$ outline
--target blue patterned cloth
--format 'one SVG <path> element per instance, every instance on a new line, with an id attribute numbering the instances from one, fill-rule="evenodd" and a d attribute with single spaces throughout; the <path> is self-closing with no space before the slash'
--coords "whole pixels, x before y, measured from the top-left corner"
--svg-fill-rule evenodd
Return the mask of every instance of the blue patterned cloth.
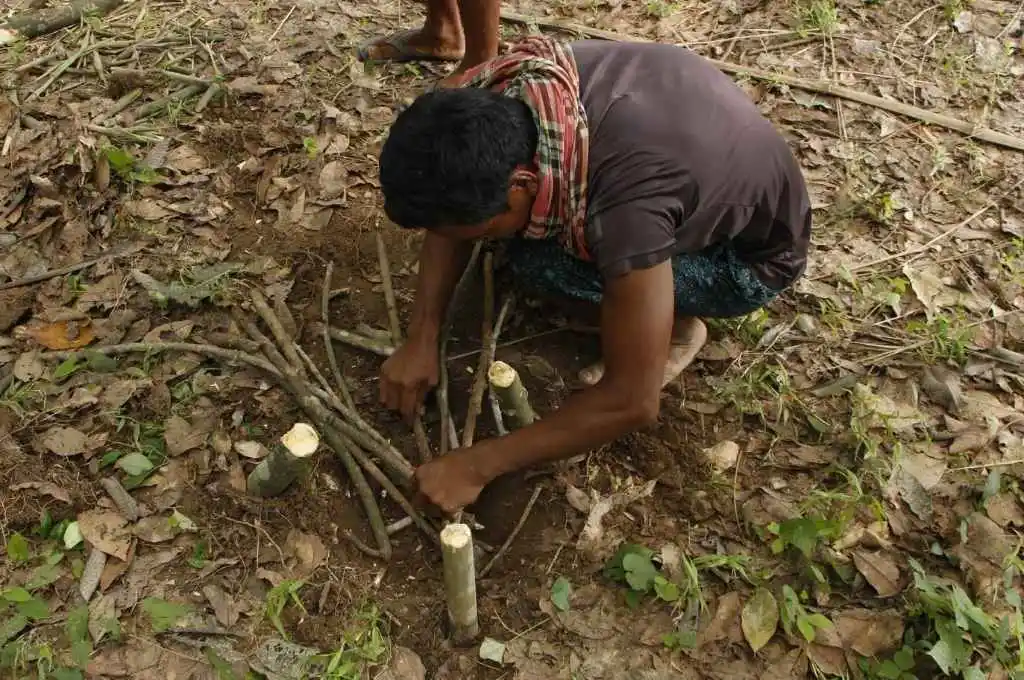
<path id="1" fill-rule="evenodd" d="M 672 259 L 675 287 L 675 307 L 677 315 L 710 318 L 727 318 L 743 316 L 764 306 L 776 297 L 780 292 L 765 285 L 746 264 L 739 259 L 734 250 L 726 245 L 717 245 L 698 253 L 677 255 Z M 603 291 L 603 278 L 595 264 L 572 257 L 556 241 L 515 238 L 508 242 L 506 253 L 516 286 L 538 295 L 559 295 L 586 302 L 600 303 Z"/>

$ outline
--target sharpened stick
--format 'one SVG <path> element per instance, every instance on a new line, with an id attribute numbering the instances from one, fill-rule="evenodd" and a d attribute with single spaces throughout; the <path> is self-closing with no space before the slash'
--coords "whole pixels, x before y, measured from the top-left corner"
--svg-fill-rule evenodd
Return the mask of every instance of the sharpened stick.
<path id="1" fill-rule="evenodd" d="M 482 410 L 483 399 L 487 381 L 487 373 L 493 358 L 493 339 L 494 292 L 493 255 L 490 251 L 484 255 L 483 269 L 484 291 L 481 338 L 482 351 L 479 358 L 478 366 L 471 392 L 463 434 L 462 447 L 467 449 L 473 445 L 477 419 Z"/>
<path id="2" fill-rule="evenodd" d="M 479 634 L 477 611 L 476 580 L 472 533 L 468 524 L 453 523 L 446 526 L 440 533 L 443 561 L 443 568 L 448 614 L 453 636 L 454 643 L 461 646 L 470 645 Z"/>
<path id="3" fill-rule="evenodd" d="M 488 378 L 492 389 L 497 398 L 503 414 L 507 416 L 517 428 L 525 427 L 539 419 L 529 401 L 528 393 L 524 386 L 518 373 L 511 365 L 501 361 L 497 361 L 492 364 L 488 373 Z"/>
<path id="4" fill-rule="evenodd" d="M 330 369 L 340 395 L 346 405 L 354 411 L 355 405 L 347 384 L 339 366 L 329 332 L 329 305 L 331 297 L 330 292 L 334 265 L 333 261 L 327 263 L 322 291 L 321 303 L 322 335 Z"/>

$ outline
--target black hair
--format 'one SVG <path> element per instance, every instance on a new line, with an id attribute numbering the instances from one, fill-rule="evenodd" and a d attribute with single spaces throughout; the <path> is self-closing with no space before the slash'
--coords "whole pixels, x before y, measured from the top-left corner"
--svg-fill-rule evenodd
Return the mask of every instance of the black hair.
<path id="1" fill-rule="evenodd" d="M 529 107 L 520 100 L 479 88 L 449 89 L 442 88 L 419 96 L 395 121 L 381 151 L 379 162 L 379 179 L 385 202 L 384 209 L 390 219 L 404 228 L 430 228 L 475 225 L 508 210 L 507 193 L 512 172 L 519 165 L 532 165 L 537 144 L 537 129 Z"/>

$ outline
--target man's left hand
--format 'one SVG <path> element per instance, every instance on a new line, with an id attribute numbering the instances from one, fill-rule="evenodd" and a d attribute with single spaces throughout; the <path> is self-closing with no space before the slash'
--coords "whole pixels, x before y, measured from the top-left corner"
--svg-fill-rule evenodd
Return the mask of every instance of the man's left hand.
<path id="1" fill-rule="evenodd" d="M 470 450 L 454 451 L 424 464 L 416 469 L 415 476 L 419 492 L 430 502 L 449 515 L 453 514 L 470 504 L 475 502 L 486 483 L 482 478 L 479 472 L 471 462 Z"/>

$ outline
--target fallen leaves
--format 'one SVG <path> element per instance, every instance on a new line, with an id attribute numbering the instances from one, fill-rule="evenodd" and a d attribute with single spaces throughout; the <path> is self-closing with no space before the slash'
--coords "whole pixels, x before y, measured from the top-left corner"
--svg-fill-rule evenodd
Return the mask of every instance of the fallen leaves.
<path id="1" fill-rule="evenodd" d="M 896 596 L 902 589 L 900 582 L 900 571 L 894 559 L 886 553 L 863 550 L 856 550 L 853 554 L 854 563 L 857 569 L 874 589 L 881 598 Z"/>
<path id="2" fill-rule="evenodd" d="M 72 502 L 70 495 L 65 489 L 51 482 L 24 482 L 26 483 L 16 484 L 11 487 L 12 491 L 33 490 L 40 494 L 49 496 L 57 500 L 70 505 Z"/>
<path id="3" fill-rule="evenodd" d="M 735 442 L 728 440 L 724 440 L 711 447 L 704 450 L 705 455 L 716 472 L 722 473 L 730 469 L 736 464 L 740 454 L 739 446 Z"/>
<path id="4" fill-rule="evenodd" d="M 776 599 L 769 589 L 761 587 L 757 589 L 752 597 L 743 607 L 741 618 L 742 630 L 747 641 L 751 648 L 755 653 L 761 650 L 775 634 L 779 621 L 779 608 Z"/>
<path id="5" fill-rule="evenodd" d="M 77 519 L 80 532 L 85 540 L 94 547 L 122 561 L 127 561 L 131 545 L 131 536 L 125 519 L 116 512 L 104 510 L 90 510 L 78 515 Z"/>
<path id="6" fill-rule="evenodd" d="M 75 428 L 56 426 L 46 431 L 42 436 L 40 442 L 45 449 L 57 455 L 66 457 L 82 454 L 86 452 L 89 442 L 88 436 Z"/>
<path id="7" fill-rule="evenodd" d="M 205 444 L 207 436 L 206 432 L 195 427 L 185 419 L 179 416 L 170 416 L 164 423 L 164 439 L 168 455 L 172 457 L 180 456 L 190 450 L 201 447 Z"/>

